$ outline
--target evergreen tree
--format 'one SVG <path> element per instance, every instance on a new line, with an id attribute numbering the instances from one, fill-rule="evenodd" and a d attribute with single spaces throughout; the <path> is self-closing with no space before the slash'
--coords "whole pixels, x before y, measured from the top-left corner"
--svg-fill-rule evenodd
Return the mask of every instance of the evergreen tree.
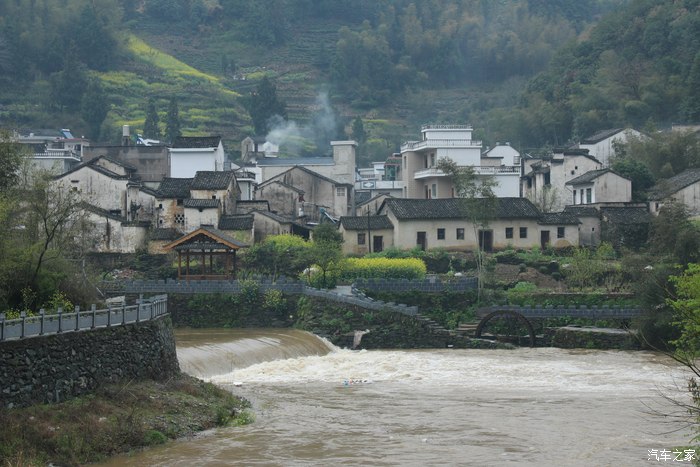
<path id="1" fill-rule="evenodd" d="M 270 118 L 276 115 L 286 120 L 287 116 L 286 108 L 286 104 L 278 99 L 276 87 L 267 77 L 263 77 L 256 89 L 251 95 L 247 103 L 247 109 L 251 117 L 256 134 L 261 135 L 266 135 L 269 130 L 269 122 Z"/>
<path id="2" fill-rule="evenodd" d="M 170 142 L 174 142 L 177 137 L 181 136 L 181 124 L 179 116 L 179 112 L 178 103 L 176 99 L 172 98 L 169 103 L 167 116 L 166 119 L 166 140 Z"/>
<path id="3" fill-rule="evenodd" d="M 364 144 L 367 140 L 367 134 L 364 127 L 361 117 L 357 116 L 354 120 L 352 126 L 352 136 L 355 141 L 360 145 Z"/>
<path id="4" fill-rule="evenodd" d="M 143 136 L 147 138 L 159 140 L 161 136 L 159 125 L 159 117 L 157 112 L 155 100 L 150 97 L 147 106 L 146 117 L 144 124 L 143 132 Z"/>
<path id="5" fill-rule="evenodd" d="M 90 80 L 82 100 L 81 112 L 81 116 L 88 126 L 89 130 L 89 137 L 94 140 L 98 140 L 100 136 L 101 128 L 109 110 L 109 105 L 103 88 L 98 78 L 94 78 Z"/>
<path id="6" fill-rule="evenodd" d="M 685 117 L 689 123 L 695 123 L 700 122 L 700 51 L 695 56 L 687 81 L 688 87 L 688 95 L 683 104 L 683 108 Z"/>
<path id="7" fill-rule="evenodd" d="M 71 45 L 65 55 L 62 70 L 51 75 L 50 80 L 51 89 L 50 94 L 51 103 L 63 110 L 74 111 L 79 110 L 82 102 L 82 98 L 88 84 L 88 75 L 86 66 L 78 60 L 76 49 L 74 45 Z"/>

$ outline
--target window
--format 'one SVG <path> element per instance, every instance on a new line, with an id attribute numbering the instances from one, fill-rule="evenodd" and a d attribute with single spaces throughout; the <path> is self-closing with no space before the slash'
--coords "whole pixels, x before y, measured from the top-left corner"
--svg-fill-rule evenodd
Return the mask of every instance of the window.
<path id="1" fill-rule="evenodd" d="M 464 228 L 457 228 L 456 231 L 456 239 L 459 240 L 464 240 L 465 237 L 464 236 L 465 231 Z"/>
<path id="2" fill-rule="evenodd" d="M 212 195 L 211 199 L 212 198 L 213 199 L 217 199 L 216 196 L 217 195 Z"/>
<path id="3" fill-rule="evenodd" d="M 512 239 L 514 234 L 513 229 L 513 227 L 506 227 L 505 230 L 505 235 L 506 239 Z"/>
<path id="4" fill-rule="evenodd" d="M 445 229 L 443 228 L 438 228 L 437 231 L 437 239 L 440 240 L 444 240 L 445 238 Z"/>
<path id="5" fill-rule="evenodd" d="M 565 227 L 557 227 L 557 238 L 564 238 L 565 236 Z"/>
<path id="6" fill-rule="evenodd" d="M 550 185 L 551 180 L 549 171 L 548 172 L 544 174 L 544 185 L 546 186 Z"/>
<path id="7" fill-rule="evenodd" d="M 364 233 L 358 233 L 357 236 L 357 244 L 360 245 L 365 245 L 366 241 L 366 234 Z"/>
<path id="8" fill-rule="evenodd" d="M 527 238 L 527 227 L 520 227 L 519 230 L 519 237 L 522 238 Z"/>
<path id="9" fill-rule="evenodd" d="M 573 190 L 573 204 L 576 204 L 576 190 Z"/>
<path id="10" fill-rule="evenodd" d="M 183 204 L 183 199 L 177 199 L 176 203 L 178 207 L 179 206 L 182 206 Z"/>
<path id="11" fill-rule="evenodd" d="M 587 188 L 586 191 L 586 203 L 588 204 L 592 203 L 592 190 L 591 188 Z"/>
<path id="12" fill-rule="evenodd" d="M 175 214 L 174 218 L 174 222 L 181 225 L 185 223 L 185 218 L 184 214 Z"/>
<path id="13" fill-rule="evenodd" d="M 344 187 L 336 187 L 336 196 L 339 197 L 345 197 L 346 195 L 346 188 Z"/>
<path id="14" fill-rule="evenodd" d="M 431 189 L 431 198 L 437 198 L 437 186 L 436 184 L 432 184 Z"/>

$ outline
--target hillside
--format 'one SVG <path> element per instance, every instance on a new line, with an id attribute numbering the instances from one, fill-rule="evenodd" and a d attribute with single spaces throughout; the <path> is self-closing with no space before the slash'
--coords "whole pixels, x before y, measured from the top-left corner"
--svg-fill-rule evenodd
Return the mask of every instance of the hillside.
<path id="1" fill-rule="evenodd" d="M 90 138 L 117 142 L 122 124 L 130 124 L 137 133 L 143 130 L 148 98 L 154 98 L 163 131 L 170 101 L 177 102 L 183 135 L 222 134 L 230 152 L 253 129 L 244 103 L 264 75 L 273 80 L 298 133 L 309 139 L 317 126 L 341 126 L 350 137 L 352 119 L 360 115 L 369 138 L 360 150 L 362 163 L 384 158 L 404 140 L 417 138 L 420 125 L 427 122 L 470 122 L 485 144 L 506 140 L 520 148 L 560 144 L 606 127 L 696 120 L 691 71 L 700 36 L 700 12 L 696 1 L 555 0 L 545 1 L 482 2 L 477 0 L 432 0 L 428 2 L 358 0 L 311 2 L 284 0 L 257 2 L 245 0 L 94 0 L 65 0 L 65 8 L 46 1 L 40 9 L 33 0 L 17 0 L 0 6 L 0 125 L 16 128 L 67 127 Z M 38 17 L 43 27 L 35 28 Z"/>

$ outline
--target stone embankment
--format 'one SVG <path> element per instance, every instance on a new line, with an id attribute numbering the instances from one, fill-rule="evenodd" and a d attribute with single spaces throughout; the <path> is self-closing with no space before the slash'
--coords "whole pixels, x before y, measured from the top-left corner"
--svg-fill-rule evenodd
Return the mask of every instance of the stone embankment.
<path id="1" fill-rule="evenodd" d="M 36 403 L 59 402 L 91 391 L 103 384 L 142 379 L 164 380 L 180 373 L 176 353 L 171 318 L 167 315 L 150 321 L 77 332 L 72 332 L 0 342 L 0 405 L 5 407 L 26 406 Z"/>

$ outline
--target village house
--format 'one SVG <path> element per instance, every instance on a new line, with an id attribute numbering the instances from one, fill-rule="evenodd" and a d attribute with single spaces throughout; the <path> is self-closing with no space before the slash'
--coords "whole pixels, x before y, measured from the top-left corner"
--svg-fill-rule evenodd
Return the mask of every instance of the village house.
<path id="1" fill-rule="evenodd" d="M 571 180 L 591 171 L 601 169 L 602 165 L 597 159 L 589 155 L 587 150 L 575 149 L 560 149 L 556 149 L 550 156 L 534 158 L 530 157 L 523 158 L 523 176 L 521 180 L 521 196 L 531 200 L 542 212 L 560 212 L 568 205 L 573 203 L 573 193 L 567 183 Z"/>
<path id="2" fill-rule="evenodd" d="M 649 211 L 656 216 L 664 203 L 673 200 L 684 203 L 690 215 L 694 217 L 700 216 L 700 168 L 690 168 L 668 179 L 659 181 L 649 192 Z"/>
<path id="3" fill-rule="evenodd" d="M 506 149 L 502 148 L 482 154 L 482 141 L 472 139 L 473 128 L 469 125 L 424 125 L 421 130 L 422 140 L 406 142 L 401 147 L 402 166 L 400 171 L 404 182 L 404 198 L 421 198 L 426 199 L 449 198 L 455 196 L 454 188 L 449 176 L 438 169 L 437 164 L 440 159 L 447 158 L 455 162 L 458 167 L 471 167 L 478 176 L 491 177 L 496 181 L 495 193 L 497 197 L 517 197 L 520 193 L 519 187 L 521 171 L 519 156 Z"/>
<path id="4" fill-rule="evenodd" d="M 14 138 L 17 142 L 30 148 L 32 163 L 35 167 L 57 174 L 68 172 L 83 162 L 83 150 L 90 144 L 87 139 L 74 137 L 69 129 L 53 130 L 42 129 L 18 133 Z"/>
<path id="5" fill-rule="evenodd" d="M 526 198 L 497 198 L 494 203 L 495 211 L 486 228 L 475 228 L 470 220 L 463 201 L 455 198 L 441 199 L 404 199 L 390 198 L 385 200 L 379 211 L 379 215 L 386 215 L 393 228 L 393 245 L 403 249 L 409 249 L 417 246 L 424 250 L 431 248 L 444 248 L 452 250 L 473 250 L 479 247 L 486 251 L 505 249 L 509 247 L 520 248 L 544 247 L 549 246 L 559 248 L 579 245 L 578 221 L 575 217 L 562 213 L 545 216 Z M 487 206 L 486 200 L 476 201 L 485 205 L 484 210 Z M 353 244 L 345 248 L 356 248 Z"/>
<path id="6" fill-rule="evenodd" d="M 144 185 L 154 188 L 166 177 L 170 175 L 170 167 L 168 149 L 165 145 L 136 145 L 132 143 L 129 133 L 129 128 L 126 124 L 123 129 L 122 144 L 118 145 L 91 144 L 82 148 L 83 158 L 86 162 L 101 156 L 120 162 L 136 169 L 140 180 Z"/>
<path id="7" fill-rule="evenodd" d="M 378 253 L 385 249 L 393 246 L 394 228 L 387 215 L 366 215 L 364 216 L 347 216 L 341 217 L 338 226 L 339 231 L 343 237 L 342 252 L 347 255 L 356 255 L 360 256 L 370 253 Z"/>
<path id="8" fill-rule="evenodd" d="M 220 136 L 197 137 L 187 136 L 180 136 L 175 139 L 171 148 L 169 148 L 170 166 L 170 178 L 185 178 L 194 177 L 197 171 L 221 171 L 225 170 L 225 155 L 224 150 Z"/>
<path id="9" fill-rule="evenodd" d="M 255 198 L 268 200 L 271 210 L 280 216 L 303 223 L 318 223 L 322 217 L 329 216 L 336 219 L 342 216 L 354 213 L 353 184 L 334 180 L 313 171 L 303 166 L 295 166 L 259 184 L 255 191 Z"/>
<path id="10" fill-rule="evenodd" d="M 618 174 L 611 169 L 607 168 L 606 169 L 592 170 L 566 182 L 572 193 L 572 204 L 574 205 L 612 202 L 621 203 L 631 202 L 632 197 L 631 190 L 631 180 Z"/>
<path id="11" fill-rule="evenodd" d="M 250 160 L 244 164 L 244 169 L 255 174 L 256 178 L 256 183 L 261 184 L 287 171 L 293 167 L 303 167 L 337 182 L 348 184 L 354 184 L 356 175 L 356 151 L 357 143 L 353 141 L 331 141 L 332 156 L 304 157 L 278 157 L 277 152 L 264 152 L 264 157 L 259 157 L 261 153 L 256 153 L 258 157 Z"/>
<path id="12" fill-rule="evenodd" d="M 600 131 L 582 140 L 576 147 L 587 150 L 590 155 L 600 161 L 603 167 L 609 167 L 611 160 L 615 155 L 615 145 L 625 143 L 632 138 L 639 138 L 643 137 L 642 133 L 636 130 L 629 128 L 618 128 Z"/>

